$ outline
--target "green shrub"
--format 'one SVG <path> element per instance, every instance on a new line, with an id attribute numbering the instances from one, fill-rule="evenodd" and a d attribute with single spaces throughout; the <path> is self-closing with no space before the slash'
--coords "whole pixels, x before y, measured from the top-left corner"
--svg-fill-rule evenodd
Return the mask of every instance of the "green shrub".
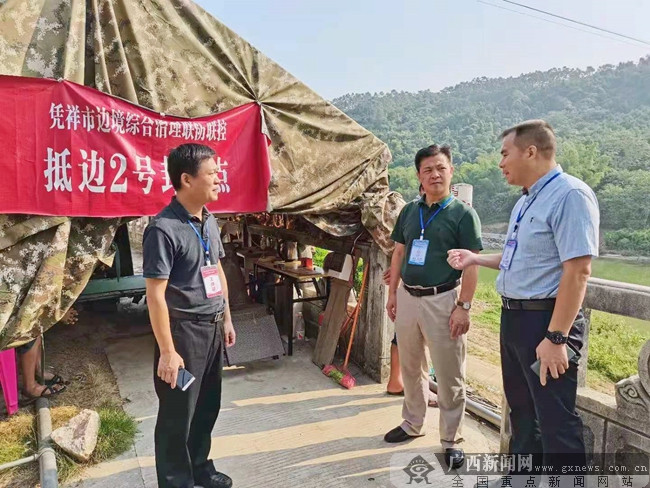
<path id="1" fill-rule="evenodd" d="M 637 230 L 627 229 L 620 230 L 606 232 L 604 236 L 605 246 L 608 250 L 633 252 L 646 255 L 650 255 L 650 229 Z"/>
<path id="2" fill-rule="evenodd" d="M 106 405 L 98 410 L 100 421 L 100 427 L 98 437 L 97 446 L 93 455 L 94 461 L 99 462 L 116 456 L 128 450 L 134 440 L 137 430 L 137 422 L 120 407 L 110 405 Z"/>
<path id="3" fill-rule="evenodd" d="M 325 258 L 329 252 L 328 250 L 315 247 L 313 253 L 313 264 L 316 266 L 322 267 Z"/>
<path id="4" fill-rule="evenodd" d="M 638 353 L 646 340 L 650 339 L 650 328 L 644 333 L 636 330 L 628 323 L 626 318 L 593 310 L 591 318 L 591 328 L 589 336 L 589 344 L 588 367 L 594 369 L 615 382 L 637 373 L 638 363 Z"/>

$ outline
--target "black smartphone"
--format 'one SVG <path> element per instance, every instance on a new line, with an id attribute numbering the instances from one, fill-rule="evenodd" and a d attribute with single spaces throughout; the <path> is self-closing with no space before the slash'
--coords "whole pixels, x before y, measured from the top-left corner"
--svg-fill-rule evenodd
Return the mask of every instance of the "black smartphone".
<path id="1" fill-rule="evenodd" d="M 533 371 L 539 378 L 540 375 L 540 371 L 541 363 L 539 359 L 533 363 L 530 367 Z M 566 344 L 568 360 L 570 362 L 576 356 L 576 352 L 567 344 Z M 551 378 L 553 377 L 549 374 L 551 373 L 547 373 L 547 378 Z"/>
<path id="2" fill-rule="evenodd" d="M 184 368 L 179 368 L 177 379 L 176 387 L 182 391 L 186 391 L 189 387 L 195 380 L 195 377 Z"/>

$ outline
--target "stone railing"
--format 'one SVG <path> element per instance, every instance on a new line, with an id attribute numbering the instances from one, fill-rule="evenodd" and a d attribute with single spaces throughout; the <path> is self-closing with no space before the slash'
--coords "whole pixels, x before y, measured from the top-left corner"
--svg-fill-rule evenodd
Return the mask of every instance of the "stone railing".
<path id="1" fill-rule="evenodd" d="M 585 382 L 586 377 L 589 337 L 589 321 L 592 309 L 619 315 L 650 321 L 650 287 L 592 278 L 589 282 L 584 304 L 587 326 L 579 373 L 578 410 L 584 422 L 585 442 L 594 462 L 601 464 L 605 463 L 604 453 L 611 455 L 633 452 L 642 452 L 650 460 L 650 339 L 642 346 L 638 359 L 638 373 L 617 383 L 614 397 L 586 388 Z M 501 449 L 506 451 L 509 439 L 508 407 L 502 408 Z"/>

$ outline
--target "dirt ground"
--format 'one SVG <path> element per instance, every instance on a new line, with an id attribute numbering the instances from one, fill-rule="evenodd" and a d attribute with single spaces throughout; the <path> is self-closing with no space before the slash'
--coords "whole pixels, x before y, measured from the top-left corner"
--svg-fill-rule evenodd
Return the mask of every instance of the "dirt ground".
<path id="1" fill-rule="evenodd" d="M 133 335 L 135 328 L 142 327 L 136 334 L 149 333 L 146 306 L 130 304 L 128 299 L 123 299 L 113 311 L 94 311 L 91 306 L 83 304 L 79 306 L 79 319 L 76 325 L 57 325 L 45 334 L 45 363 L 51 370 L 70 381 L 66 391 L 52 400 L 52 406 L 74 405 L 80 408 L 96 408 L 108 402 L 121 402 L 116 382 L 105 352 L 106 345 L 116 338 Z"/>
<path id="2" fill-rule="evenodd" d="M 91 306 L 83 305 L 75 307 L 79 310 L 77 323 L 73 325 L 57 324 L 45 333 L 45 363 L 48 370 L 61 376 L 69 382 L 65 391 L 51 399 L 53 425 L 54 429 L 69 419 L 73 413 L 84 408 L 95 409 L 106 404 L 122 404 L 115 379 L 105 352 L 106 345 L 117 338 L 127 335 L 131 336 L 150 332 L 146 307 L 130 303 L 124 298 L 117 307 L 107 311 L 93 310 Z M 0 488 L 38 486 L 38 463 L 32 463 L 24 467 L 0 473 Z M 21 408 L 17 414 L 33 415 L 33 403 Z M 3 425 L 8 426 L 3 404 L 3 411 L 0 415 L 0 430 L 4 430 Z M 25 398 L 21 394 L 21 405 Z"/>

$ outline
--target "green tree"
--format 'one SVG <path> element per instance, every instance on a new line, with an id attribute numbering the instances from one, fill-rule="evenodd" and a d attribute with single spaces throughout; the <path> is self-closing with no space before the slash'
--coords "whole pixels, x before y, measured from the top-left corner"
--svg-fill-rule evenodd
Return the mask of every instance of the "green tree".
<path id="1" fill-rule="evenodd" d="M 478 157 L 476 163 L 465 163 L 456 168 L 454 175 L 454 182 L 467 183 L 473 185 L 473 205 L 483 223 L 491 223 L 508 221 L 511 210 L 520 194 L 518 188 L 509 186 L 498 166 L 500 155 L 497 151 L 489 154 L 483 154 Z"/>
<path id="2" fill-rule="evenodd" d="M 558 157 L 558 161 L 566 172 L 580 179 L 586 183 L 595 190 L 600 184 L 608 169 L 611 158 L 609 156 L 602 154 L 599 145 L 595 143 L 582 143 L 574 141 L 565 141 L 560 145 Z"/>
<path id="3" fill-rule="evenodd" d="M 601 229 L 616 229 L 625 228 L 635 230 L 650 228 L 650 208 L 647 202 L 648 191 L 650 187 L 650 172 L 641 170 L 631 171 L 620 171 L 612 170 L 611 176 L 607 179 L 611 181 L 606 183 L 598 193 L 598 197 L 601 214 Z"/>
<path id="4" fill-rule="evenodd" d="M 418 196 L 419 182 L 414 165 L 413 167 L 393 167 L 389 168 L 390 188 L 395 191 L 401 193 L 405 200 L 408 201 Z"/>
<path id="5" fill-rule="evenodd" d="M 650 169 L 650 55 L 638 61 L 585 69 L 557 68 L 525 74 L 517 77 L 490 79 L 483 77 L 435 92 L 427 90 L 414 93 L 393 91 L 376 94 L 349 94 L 334 100 L 334 104 L 386 142 L 394 156 L 390 170 L 391 187 L 410 199 L 417 194 L 417 181 L 413 167 L 413 158 L 417 150 L 432 143 L 451 145 L 457 169 L 456 180 L 474 185 L 474 205 L 484 222 L 502 222 L 507 220 L 518 190 L 508 187 L 496 165 L 500 134 L 502 130 L 526 119 L 541 118 L 550 122 L 556 130 L 560 152 L 557 158 L 566 171 L 587 182 L 596 192 L 600 203 L 603 227 L 608 230 L 650 228 L 645 202 Z"/>

